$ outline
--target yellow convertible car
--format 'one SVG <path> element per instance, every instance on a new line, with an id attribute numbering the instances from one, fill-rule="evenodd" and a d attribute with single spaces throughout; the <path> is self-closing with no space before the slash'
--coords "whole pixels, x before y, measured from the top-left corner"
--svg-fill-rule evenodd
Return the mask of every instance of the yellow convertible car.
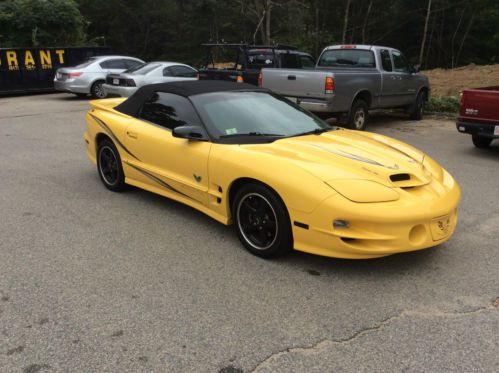
<path id="1" fill-rule="evenodd" d="M 87 130 L 84 136 L 88 157 L 96 165 L 103 184 L 112 191 L 122 190 L 128 184 L 162 195 L 190 206 L 227 225 L 233 224 L 241 242 L 252 254 L 267 258 L 281 255 L 293 249 L 325 256 L 356 259 L 373 258 L 428 248 L 442 243 L 450 238 L 456 226 L 460 188 L 450 174 L 424 153 L 402 142 L 377 134 L 347 130 L 331 126 L 288 100 L 267 90 L 249 85 L 218 81 L 188 81 L 144 86 L 128 99 L 111 99 L 92 101 L 87 117 Z"/>

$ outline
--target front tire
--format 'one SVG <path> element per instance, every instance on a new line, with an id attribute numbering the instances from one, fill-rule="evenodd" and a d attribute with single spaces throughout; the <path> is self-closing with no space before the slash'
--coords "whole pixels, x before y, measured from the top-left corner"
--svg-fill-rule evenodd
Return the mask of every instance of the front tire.
<path id="1" fill-rule="evenodd" d="M 120 155 L 116 147 L 112 141 L 106 139 L 99 143 L 97 151 L 97 166 L 100 178 L 106 188 L 113 191 L 123 191 L 126 187 L 124 173 L 122 166 Z"/>
<path id="2" fill-rule="evenodd" d="M 106 97 L 107 96 L 105 91 L 103 87 L 104 81 L 100 80 L 93 83 L 90 90 L 90 95 L 91 93 L 92 98 L 97 99 L 102 99 Z"/>
<path id="3" fill-rule="evenodd" d="M 412 109 L 410 115 L 410 119 L 413 120 L 419 121 L 423 119 L 424 113 L 424 109 L 426 98 L 426 96 L 424 92 L 420 92 L 417 97 L 413 105 L 412 104 Z"/>
<path id="4" fill-rule="evenodd" d="M 356 130 L 362 131 L 366 129 L 369 119 L 368 105 L 365 101 L 361 99 L 356 99 L 352 105 L 348 118 L 347 127 L 351 129 Z"/>
<path id="5" fill-rule="evenodd" d="M 472 137 L 472 141 L 475 147 L 480 148 L 485 148 L 489 147 L 493 140 L 492 138 L 488 138 L 486 137 L 480 136 L 477 134 L 473 134 Z"/>
<path id="6" fill-rule="evenodd" d="M 273 258 L 282 256 L 292 250 L 293 242 L 290 220 L 288 212 L 284 203 L 278 195 L 271 189 L 259 183 L 251 183 L 243 186 L 236 194 L 232 206 L 232 213 L 235 229 L 239 239 L 248 251 L 257 256 L 264 258 Z"/>

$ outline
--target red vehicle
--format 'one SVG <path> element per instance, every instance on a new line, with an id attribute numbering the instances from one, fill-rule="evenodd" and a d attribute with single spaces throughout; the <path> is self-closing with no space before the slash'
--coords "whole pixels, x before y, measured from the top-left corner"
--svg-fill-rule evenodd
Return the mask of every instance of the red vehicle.
<path id="1" fill-rule="evenodd" d="M 461 96 L 460 111 L 459 117 L 456 126 L 459 132 L 471 134 L 473 143 L 477 148 L 484 148 L 489 146 L 493 140 L 499 138 L 499 86 L 494 87 L 489 87 L 474 89 L 468 89 L 463 91 Z"/>

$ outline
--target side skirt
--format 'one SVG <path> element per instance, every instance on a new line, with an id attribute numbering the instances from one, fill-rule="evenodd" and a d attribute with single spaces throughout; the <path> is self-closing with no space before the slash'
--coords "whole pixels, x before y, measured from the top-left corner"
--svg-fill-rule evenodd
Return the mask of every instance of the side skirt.
<path id="1" fill-rule="evenodd" d="M 125 183 L 148 191 L 168 198 L 189 206 L 205 214 L 219 222 L 225 225 L 229 225 L 229 221 L 228 217 L 219 214 L 209 209 L 205 206 L 198 202 L 189 198 L 183 196 L 167 189 L 164 189 L 147 184 L 137 180 L 126 177 L 125 179 Z"/>

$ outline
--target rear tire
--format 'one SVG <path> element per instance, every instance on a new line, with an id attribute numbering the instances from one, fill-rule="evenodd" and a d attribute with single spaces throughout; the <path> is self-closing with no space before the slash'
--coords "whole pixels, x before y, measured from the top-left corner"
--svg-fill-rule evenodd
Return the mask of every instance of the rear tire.
<path id="1" fill-rule="evenodd" d="M 113 191 L 122 191 L 126 188 L 124 172 L 122 166 L 120 155 L 116 147 L 112 141 L 105 139 L 99 143 L 97 151 L 97 167 L 100 178 L 106 188 Z"/>
<path id="2" fill-rule="evenodd" d="M 103 88 L 104 81 L 103 80 L 99 80 L 99 81 L 94 82 L 91 87 L 90 93 L 93 99 L 102 99 L 106 97 L 106 93 Z"/>
<path id="3" fill-rule="evenodd" d="M 347 127 L 351 129 L 362 131 L 366 129 L 369 119 L 368 105 L 363 99 L 358 99 L 353 102 L 348 118 Z"/>
<path id="4" fill-rule="evenodd" d="M 485 148 L 489 147 L 493 140 L 492 138 L 488 138 L 486 137 L 480 136 L 477 134 L 473 134 L 472 137 L 472 141 L 475 147 L 480 148 Z"/>
<path id="5" fill-rule="evenodd" d="M 424 92 L 420 92 L 417 97 L 413 105 L 409 116 L 411 120 L 415 120 L 418 121 L 423 119 L 424 113 L 424 108 L 426 99 L 426 95 Z"/>
<path id="6" fill-rule="evenodd" d="M 234 225 L 238 238 L 248 251 L 257 256 L 264 258 L 273 258 L 282 256 L 291 251 L 293 247 L 293 241 L 290 220 L 288 212 L 284 203 L 278 195 L 272 190 L 264 185 L 257 183 L 250 183 L 243 186 L 236 194 L 231 207 Z"/>

